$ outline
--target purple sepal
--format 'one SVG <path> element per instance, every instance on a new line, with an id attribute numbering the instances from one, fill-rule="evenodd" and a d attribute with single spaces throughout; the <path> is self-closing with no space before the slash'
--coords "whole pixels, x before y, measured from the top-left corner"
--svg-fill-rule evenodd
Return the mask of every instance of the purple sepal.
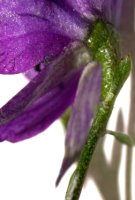
<path id="1" fill-rule="evenodd" d="M 91 69 L 91 66 L 89 67 L 90 66 L 86 67 L 82 75 L 80 80 L 79 85 L 73 106 L 72 112 L 68 124 L 66 137 L 65 142 L 65 156 L 63 162 L 57 182 L 58 183 L 68 168 L 78 157 L 79 156 L 83 146 L 85 143 L 88 132 L 95 112 L 98 104 L 99 104 L 100 100 L 101 79 L 101 67 L 97 66 Z M 66 167 L 66 163 L 68 163 L 67 165 Z"/>
<path id="2" fill-rule="evenodd" d="M 57 187 L 59 183 L 60 182 L 62 177 L 63 177 L 65 173 L 71 165 L 73 163 L 74 163 L 79 155 L 75 155 L 75 157 L 65 157 L 65 159 L 63 159 L 62 165 L 58 178 L 57 176 L 56 185 Z"/>
<path id="3" fill-rule="evenodd" d="M 27 103 L 27 105 L 23 105 L 25 99 L 21 99 L 18 94 L 14 100 L 12 100 L 8 103 L 9 105 L 4 107 L 1 109 L 0 124 L 0 139 L 1 141 L 6 140 L 12 142 L 17 142 L 34 136 L 39 133 L 45 129 L 64 112 L 67 108 L 69 106 L 73 103 L 78 83 L 81 73 L 81 71 L 78 71 L 66 76 L 64 80 L 57 83 L 55 87 L 47 92 L 40 98 L 38 100 L 30 99 Z M 31 89 L 29 92 L 32 93 Z M 19 107 L 21 109 L 18 111 Z M 15 105 L 15 100 L 16 99 L 16 103 Z M 22 101 L 21 103 L 20 105 L 20 101 Z M 32 105 L 31 101 L 33 101 Z"/>

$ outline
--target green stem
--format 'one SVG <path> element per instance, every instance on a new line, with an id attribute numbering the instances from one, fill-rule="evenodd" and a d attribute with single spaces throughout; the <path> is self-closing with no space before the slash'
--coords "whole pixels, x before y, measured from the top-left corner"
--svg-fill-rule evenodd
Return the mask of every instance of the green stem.
<path id="1" fill-rule="evenodd" d="M 128 76 L 131 68 L 131 61 L 129 57 L 121 60 L 119 54 L 118 47 L 118 43 L 116 35 L 111 25 L 99 20 L 94 23 L 91 33 L 86 42 L 89 49 L 93 54 L 93 58 L 99 62 L 102 66 L 102 83 L 101 98 L 101 102 L 97 109 L 94 120 L 93 122 L 83 149 L 77 167 L 72 176 L 70 180 L 66 195 L 66 200 L 78 200 L 80 195 L 84 180 L 91 160 L 96 146 L 99 139 L 104 133 L 106 130 L 106 126 L 112 111 L 113 107 L 116 97 Z"/>
<path id="2" fill-rule="evenodd" d="M 66 200 L 77 200 L 79 197 L 84 180 L 88 167 L 93 155 L 94 150 L 98 141 L 98 140 L 106 127 L 107 122 L 112 110 L 112 107 L 105 107 L 103 104 L 98 108 L 96 116 L 89 133 L 86 144 L 85 145 L 79 161 L 78 166 L 72 177 L 71 182 L 70 180 L 69 186 L 67 191 Z M 99 125 L 100 123 L 100 127 Z"/>

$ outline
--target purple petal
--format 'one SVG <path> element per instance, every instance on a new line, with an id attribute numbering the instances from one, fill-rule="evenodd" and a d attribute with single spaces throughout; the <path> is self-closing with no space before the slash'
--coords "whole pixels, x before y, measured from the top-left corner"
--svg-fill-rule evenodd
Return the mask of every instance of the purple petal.
<path id="1" fill-rule="evenodd" d="M 57 59 L 49 66 L 44 69 L 23 89 L 4 106 L 0 111 L 0 135 L 1 141 L 7 139 L 7 141 L 9 136 L 19 133 L 19 128 L 14 130 L 12 134 L 9 134 L 9 130 L 13 129 L 19 125 L 21 131 L 22 128 L 26 129 L 26 122 L 29 121 L 27 126 L 31 126 L 27 136 L 31 137 L 33 133 L 33 135 L 38 133 L 40 129 L 31 129 L 34 127 L 30 125 L 31 117 L 29 115 L 31 112 L 33 117 L 32 120 L 36 120 L 35 124 L 40 127 L 40 119 L 46 115 L 52 115 L 48 119 L 50 122 L 47 122 L 43 127 L 47 127 L 49 123 L 52 123 L 52 119 L 53 119 L 59 116 L 61 112 L 63 112 L 70 103 L 71 105 L 71 99 L 73 102 L 74 91 L 76 87 L 77 81 L 71 80 L 74 79 L 73 75 L 78 77 L 80 75 L 74 75 L 74 73 L 80 74 L 83 67 L 86 64 L 90 61 L 90 57 L 85 56 L 84 60 L 82 59 L 78 62 L 78 55 L 79 57 L 83 56 L 83 50 L 86 55 L 86 51 L 85 47 L 80 44 L 75 43 L 70 47 Z M 46 109 L 50 108 L 50 110 L 40 116 L 38 116 L 43 110 L 46 102 Z M 60 111 L 57 110 L 58 116 L 54 111 L 61 105 Z M 63 87 L 65 88 L 65 92 L 60 92 Z M 70 83 L 70 82 L 75 86 L 72 89 Z M 38 106 L 39 107 L 37 110 L 34 108 Z M 79 64 L 77 69 L 76 64 Z M 56 107 L 54 110 L 54 105 L 54 103 Z M 75 80 L 79 80 L 76 77 Z M 19 137 L 15 140 L 19 140 Z M 30 134 L 31 130 L 33 132 Z M 21 137 L 21 139 L 26 137 Z M 67 81 L 68 78 L 70 81 Z M 69 86 L 68 87 L 68 82 L 69 82 Z M 33 114 L 35 111 L 35 115 Z M 69 95 L 69 97 L 66 96 Z M 66 99 L 67 97 L 67 103 Z M 41 125 L 42 126 L 42 122 Z"/>
<path id="2" fill-rule="evenodd" d="M 7 74 L 11 74 L 23 72 L 31 68 L 42 61 L 44 61 L 46 57 L 53 55 L 59 55 L 65 45 L 67 45 L 68 41 L 67 39 L 62 38 L 62 37 L 55 34 L 50 33 L 46 31 L 47 32 L 41 32 L 33 33 L 35 32 L 26 35 L 15 37 L 10 38 L 5 40 L 1 40 L 0 43 L 0 73 Z M 54 42 L 54 37 L 56 40 L 56 42 Z"/>
<path id="3" fill-rule="evenodd" d="M 64 112 L 67 107 L 73 103 L 73 102 L 77 87 L 81 72 L 80 71 L 78 72 L 73 74 L 67 77 L 68 76 L 66 76 L 64 81 L 59 83 L 59 84 L 50 91 L 27 108 L 25 109 L 12 120 L 8 121 L 9 122 L 5 124 L 1 124 L 0 129 L 0 135 L 1 141 L 6 140 L 12 142 L 17 142 L 34 136 L 39 133 L 45 129 Z"/>
<path id="4" fill-rule="evenodd" d="M 120 23 L 120 19 L 121 15 L 122 7 L 123 0 L 104 0 L 103 5 L 103 13 L 105 13 L 105 15 L 104 15 L 106 19 L 117 27 L 118 27 L 119 23 Z"/>
<path id="5" fill-rule="evenodd" d="M 69 38 L 82 40 L 86 36 L 88 25 L 80 16 L 81 15 L 76 15 L 76 14 L 73 9 L 72 11 L 67 8 L 69 7 L 65 7 L 65 3 L 58 1 L 42 0 L 43 4 L 43 14 L 44 18 L 45 18 L 54 25 L 61 34 L 64 35 L 68 36 Z"/>
<path id="6" fill-rule="evenodd" d="M 27 70 L 38 64 L 42 61 L 47 57 L 59 55 L 65 45 L 66 46 L 70 41 L 70 39 L 60 33 L 56 28 L 58 26 L 45 17 L 49 15 L 49 11 L 53 13 L 52 6 L 49 7 L 48 1 L 37 1 L 31 0 L 27 1 L 21 0 L 11 0 L 10 3 L 5 0 L 0 3 L 0 64 L 0 73 L 19 73 Z M 56 23 L 60 23 L 56 19 Z M 57 13 L 59 10 L 57 7 Z M 48 5 L 48 7 L 45 6 Z"/>
<path id="7" fill-rule="evenodd" d="M 116 25 L 119 20 L 120 14 L 122 2 L 122 0 L 88 0 L 65 0 L 68 5 L 72 7 L 72 9 L 73 9 L 80 13 L 80 15 L 90 20 L 95 19 L 96 16 L 105 18 L 111 22 L 115 23 Z"/>
<path id="8" fill-rule="evenodd" d="M 72 7 L 72 9 L 76 10 L 82 17 L 85 17 L 91 20 L 91 18 L 92 20 L 95 14 L 94 9 L 95 11 L 95 6 L 97 9 L 101 9 L 102 1 L 104 0 L 96 0 L 98 1 L 93 0 L 89 1 L 91 0 L 65 0 L 68 5 Z"/>
<path id="9" fill-rule="evenodd" d="M 91 65 L 90 68 L 86 67 L 82 75 L 77 93 L 73 107 L 73 109 L 68 125 L 65 143 L 65 156 L 62 165 L 60 173 L 57 180 L 56 184 L 58 184 L 60 180 L 68 168 L 78 157 L 86 140 L 91 121 L 92 121 L 95 111 L 99 102 L 100 95 L 101 81 L 101 68 L 98 66 L 91 69 Z"/>

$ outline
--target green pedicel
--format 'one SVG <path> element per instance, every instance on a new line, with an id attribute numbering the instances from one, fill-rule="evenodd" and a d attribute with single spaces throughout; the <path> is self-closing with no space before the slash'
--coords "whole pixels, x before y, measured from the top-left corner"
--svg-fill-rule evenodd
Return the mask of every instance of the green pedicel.
<path id="1" fill-rule="evenodd" d="M 131 60 L 129 56 L 128 56 L 123 59 L 120 58 L 118 37 L 115 32 L 111 25 L 101 20 L 97 20 L 94 24 L 91 32 L 87 40 L 86 39 L 86 44 L 88 48 L 93 55 L 93 59 L 100 63 L 102 67 L 102 81 L 101 98 L 101 102 L 98 107 L 90 130 L 87 139 L 86 143 L 83 149 L 76 169 L 71 177 L 67 191 L 65 199 L 68 200 L 78 200 L 80 195 L 87 171 L 96 146 L 99 139 L 106 131 L 106 126 L 112 111 L 115 100 L 120 90 L 127 78 L 131 70 Z"/>

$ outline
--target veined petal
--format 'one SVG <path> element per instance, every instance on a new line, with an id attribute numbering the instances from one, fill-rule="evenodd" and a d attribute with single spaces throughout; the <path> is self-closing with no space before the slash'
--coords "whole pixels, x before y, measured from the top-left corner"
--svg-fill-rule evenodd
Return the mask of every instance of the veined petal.
<path id="1" fill-rule="evenodd" d="M 55 87 L 47 93 L 25 109 L 22 112 L 6 123 L 0 125 L 0 139 L 1 141 L 6 140 L 12 142 L 16 142 L 24 140 L 34 136 L 39 133 L 45 129 L 64 112 L 67 107 L 73 103 L 78 83 L 81 73 L 81 71 L 77 71 L 79 72 L 74 73 L 69 77 L 65 77 L 65 80 L 61 82 Z M 18 104 L 19 102 L 15 103 Z M 1 121 L 2 123 L 2 118 Z"/>
<path id="2" fill-rule="evenodd" d="M 91 70 L 91 65 L 90 67 L 86 67 L 82 75 L 81 79 L 79 83 L 79 86 L 76 97 L 75 96 L 75 101 L 73 105 L 73 109 L 71 115 L 68 125 L 65 143 L 65 156 L 62 165 L 60 173 L 57 180 L 56 184 L 58 184 L 61 178 L 64 174 L 65 172 L 68 168 L 78 157 L 79 156 L 83 146 L 85 143 L 89 128 L 95 112 L 98 104 L 99 102 L 100 95 L 101 81 L 101 67 L 97 66 L 92 69 Z"/>
<path id="3" fill-rule="evenodd" d="M 68 44 L 68 40 L 63 38 L 62 37 L 55 34 L 44 32 L 41 32 L 37 33 L 31 33 L 27 35 L 22 36 L 0 41 L 0 73 L 7 74 L 13 74 L 23 72 L 31 68 L 41 62 L 45 62 L 43 61 L 48 57 L 59 55 L 63 48 Z M 56 40 L 56 42 L 54 42 L 54 37 Z"/>
<path id="4" fill-rule="evenodd" d="M 66 3 L 79 13 L 81 13 L 79 14 L 83 17 L 85 17 L 91 20 L 96 17 L 94 16 L 95 12 L 95 10 L 94 12 L 95 7 L 99 9 L 101 9 L 102 1 L 104 0 L 99 1 L 101 0 L 93 1 L 95 0 L 88 1 L 90 0 L 65 0 Z"/>
<path id="5" fill-rule="evenodd" d="M 81 148 L 85 141 L 90 125 L 91 121 L 96 110 L 97 106 L 99 102 L 101 85 L 101 67 L 99 66 L 94 67 L 90 65 L 95 65 L 95 63 L 93 64 L 89 64 L 85 69 L 82 75 L 77 93 L 75 102 L 73 106 L 73 110 L 69 121 L 67 131 L 66 140 L 65 142 L 67 151 L 67 155 L 70 155 L 75 154 L 76 151 L 80 151 Z"/>
<path id="6" fill-rule="evenodd" d="M 5 106 L 1 108 L 0 113 L 0 136 L 1 140 L 9 140 L 8 138 L 12 135 L 12 137 L 19 132 L 19 128 L 27 131 L 26 129 L 30 128 L 29 132 L 33 131 L 31 134 L 23 133 L 30 137 L 35 134 L 39 133 L 39 129 L 32 129 L 31 125 L 30 123 L 34 124 L 31 120 L 37 120 L 37 124 L 35 121 L 36 126 L 40 126 L 40 119 L 45 123 L 43 119 L 46 114 L 47 113 L 47 116 L 52 115 L 50 117 L 44 126 L 41 124 L 42 127 L 47 127 L 50 123 L 48 121 L 52 122 L 52 119 L 56 119 L 72 102 L 75 94 L 78 78 L 83 68 L 83 66 L 89 62 L 91 58 L 90 58 L 89 54 L 84 56 L 82 53 L 86 51 L 85 47 L 78 43 L 73 45 L 66 50 L 62 55 L 49 66 L 44 69 L 23 89 L 5 105 Z M 45 108 L 48 109 L 49 111 L 44 114 L 42 112 Z M 57 109 L 61 104 L 63 105 L 59 112 Z M 14 127 L 17 127 L 13 132 L 13 134 L 10 133 Z M 82 58 L 85 58 L 78 61 L 78 56 Z M 70 82 L 75 86 L 72 89 Z M 53 110 L 58 112 L 54 113 L 53 114 Z M 76 64 L 78 64 L 78 68 L 76 68 Z M 73 80 L 75 75 L 75 83 Z M 37 115 L 42 113 L 42 116 Z M 46 103 L 46 107 L 42 109 L 45 105 Z M 63 103 L 60 101 L 66 101 Z M 35 115 L 30 113 L 34 113 L 35 111 Z M 31 119 L 31 115 L 34 117 Z M 54 110 L 54 105 L 56 107 Z M 22 136 L 21 138 L 26 138 Z M 20 124 L 18 128 L 18 125 L 17 124 Z M 67 101 L 65 100 L 67 97 Z M 66 96 L 69 95 L 69 97 Z"/>
<path id="7" fill-rule="evenodd" d="M 59 55 L 62 50 L 70 41 L 70 39 L 60 33 L 56 28 L 55 24 L 54 24 L 43 16 L 44 11 L 46 15 L 50 14 L 46 11 L 45 11 L 47 3 L 43 3 L 43 1 L 37 1 L 31 0 L 27 1 L 21 0 L 14 0 L 8 1 L 4 0 L 0 2 L 0 73 L 4 73 L 8 74 L 17 73 L 23 72 L 44 61 L 45 57 L 55 56 Z"/>
<path id="8" fill-rule="evenodd" d="M 96 18 L 96 17 L 100 17 L 105 18 L 110 22 L 115 23 L 113 24 L 118 24 L 120 15 L 122 2 L 124 0 L 65 0 L 65 2 L 75 10 L 80 13 L 81 16 L 86 18 L 90 20 L 92 20 Z"/>
<path id="9" fill-rule="evenodd" d="M 102 13 L 104 13 L 104 16 L 108 21 L 116 26 L 118 26 L 120 21 L 121 9 L 123 0 L 102 0 L 103 4 L 102 2 L 103 6 L 102 4 Z"/>
<path id="10" fill-rule="evenodd" d="M 59 31 L 61 34 L 68 35 L 68 37 L 80 39 L 81 38 L 84 36 L 84 32 L 87 25 L 87 24 L 80 16 L 73 12 L 70 12 L 67 7 L 65 9 L 65 6 L 63 2 L 63 0 L 60 1 L 54 0 L 29 0 L 26 5 L 26 1 L 22 0 L 11 0 L 15 6 L 14 6 L 13 10 L 18 13 L 18 8 L 21 13 L 21 15 L 31 15 L 38 16 L 42 19 L 43 19 L 51 23 L 51 25 L 55 31 Z"/>
<path id="11" fill-rule="evenodd" d="M 111 5 L 110 8 L 111 9 L 110 12 L 110 19 L 113 24 L 118 27 L 120 23 L 120 20 L 122 9 L 123 0 L 110 0 Z M 115 16 L 114 14 L 115 12 Z"/>
<path id="12" fill-rule="evenodd" d="M 46 19 L 54 25 L 60 33 L 67 36 L 72 39 L 74 39 L 83 40 L 87 33 L 88 25 L 88 23 L 79 16 L 81 15 L 75 15 L 77 14 L 73 11 L 75 10 L 69 10 L 68 7 L 65 7 L 65 3 L 58 1 L 42 0 L 43 4 L 43 15 L 45 19 Z"/>

